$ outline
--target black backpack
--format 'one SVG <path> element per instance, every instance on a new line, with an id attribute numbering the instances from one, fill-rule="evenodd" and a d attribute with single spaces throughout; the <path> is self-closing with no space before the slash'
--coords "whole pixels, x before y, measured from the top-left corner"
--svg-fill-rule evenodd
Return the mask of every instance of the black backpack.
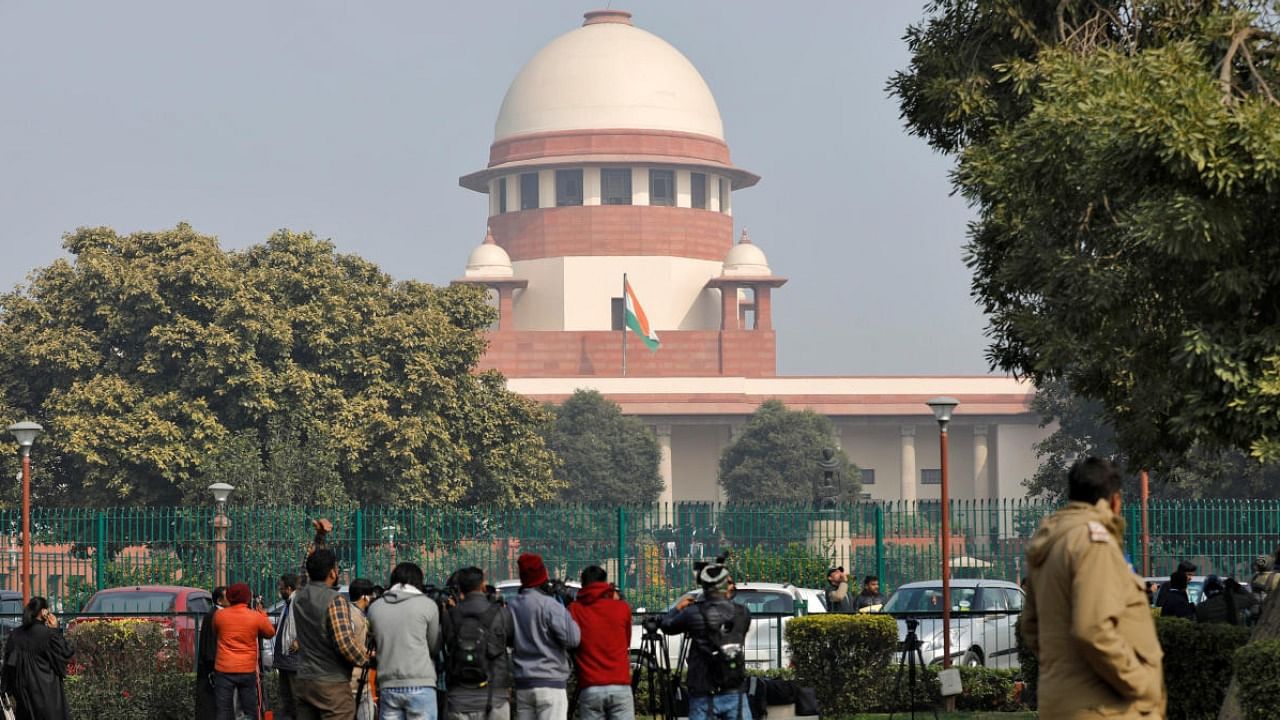
<path id="1" fill-rule="evenodd" d="M 707 603 L 698 603 L 705 628 L 705 636 L 702 643 L 704 654 L 708 655 L 707 680 L 713 694 L 732 691 L 739 691 L 746 677 L 746 662 L 743 644 L 745 639 L 733 639 L 726 630 L 732 626 L 743 609 L 737 605 L 733 605 L 734 614 L 727 623 L 719 625 L 711 623 L 707 613 Z"/>
<path id="2" fill-rule="evenodd" d="M 486 687 L 491 679 L 491 659 L 489 647 L 491 640 L 493 623 L 502 606 L 495 603 L 481 615 L 463 614 L 456 608 L 450 610 L 454 620 L 451 644 L 447 649 L 447 681 L 451 687 L 476 688 Z"/>

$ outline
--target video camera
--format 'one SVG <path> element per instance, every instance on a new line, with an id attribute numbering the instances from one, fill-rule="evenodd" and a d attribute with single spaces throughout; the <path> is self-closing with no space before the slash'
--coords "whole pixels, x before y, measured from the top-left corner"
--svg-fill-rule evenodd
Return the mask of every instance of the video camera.
<path id="1" fill-rule="evenodd" d="M 576 592 L 574 588 L 569 587 L 563 579 L 551 579 L 539 588 L 544 592 L 559 602 L 566 607 L 573 602 L 576 596 Z"/>

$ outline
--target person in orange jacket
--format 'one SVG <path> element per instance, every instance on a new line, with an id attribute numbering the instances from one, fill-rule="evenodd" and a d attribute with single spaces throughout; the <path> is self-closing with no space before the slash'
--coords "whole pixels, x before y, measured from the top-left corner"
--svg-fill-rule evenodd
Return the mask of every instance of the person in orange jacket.
<path id="1" fill-rule="evenodd" d="M 218 720 L 235 720 L 235 699 L 238 694 L 241 712 L 253 718 L 260 718 L 259 650 L 261 639 L 274 637 L 276 631 L 265 612 L 248 607 L 253 595 L 247 584 L 237 583 L 227 588 L 227 598 L 230 606 L 214 614 L 213 619 L 217 640 L 214 683 Z"/>

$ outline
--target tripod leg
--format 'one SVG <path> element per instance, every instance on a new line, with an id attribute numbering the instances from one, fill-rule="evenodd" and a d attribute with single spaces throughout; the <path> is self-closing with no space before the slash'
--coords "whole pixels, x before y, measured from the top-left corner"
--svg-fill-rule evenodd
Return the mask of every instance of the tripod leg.
<path id="1" fill-rule="evenodd" d="M 922 675 L 926 667 L 921 649 L 917 646 L 916 651 L 916 656 L 922 669 Z M 934 719 L 938 720 L 938 713 L 936 704 L 930 703 L 930 706 Z"/>

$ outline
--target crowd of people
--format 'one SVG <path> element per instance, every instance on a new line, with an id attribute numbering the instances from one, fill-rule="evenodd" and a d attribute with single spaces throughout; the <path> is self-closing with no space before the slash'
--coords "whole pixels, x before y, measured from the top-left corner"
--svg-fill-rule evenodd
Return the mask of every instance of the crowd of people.
<path id="1" fill-rule="evenodd" d="M 880 593 L 879 577 L 872 575 L 864 576 L 861 590 L 856 595 L 850 594 L 849 582 L 850 576 L 841 565 L 827 570 L 827 586 L 824 590 L 827 612 L 834 613 L 854 613 L 877 608 L 885 603 L 885 597 Z"/>
<path id="2" fill-rule="evenodd" d="M 397 564 L 384 591 L 363 578 L 351 582 L 347 594 L 338 591 L 339 568 L 333 551 L 319 547 L 306 560 L 306 582 L 287 574 L 278 582 L 283 608 L 274 624 L 243 583 L 215 592 L 217 608 L 202 630 L 201 670 L 197 672 L 197 700 L 201 716 L 225 720 L 241 717 L 260 718 L 265 707 L 262 678 L 265 666 L 278 674 L 280 695 L 272 710 L 276 719 L 349 718 L 480 720 L 565 720 L 575 712 L 583 720 L 634 720 L 631 655 L 632 609 L 601 566 L 589 566 L 580 573 L 581 588 L 571 600 L 551 577 L 540 556 L 526 553 L 518 558 L 520 591 L 507 602 L 488 584 L 481 568 L 465 567 L 452 574 L 443 592 L 426 585 L 422 569 L 411 561 Z M 731 602 L 732 579 L 723 564 L 709 564 L 699 570 L 700 596 L 684 598 L 660 623 L 664 633 L 690 636 L 688 664 L 689 716 L 694 719 L 751 720 L 744 693 L 745 665 L 742 649 L 751 620 L 749 609 Z"/>
<path id="3" fill-rule="evenodd" d="M 1197 566 L 1188 561 L 1181 561 L 1168 581 L 1158 585 L 1148 585 L 1148 593 L 1156 607 L 1161 608 L 1161 616 L 1181 618 L 1204 623 L 1223 623 L 1237 625 L 1253 625 L 1257 620 L 1266 596 L 1280 588 L 1280 547 L 1273 556 L 1259 556 L 1253 563 L 1254 576 L 1247 584 L 1233 578 L 1210 575 L 1205 578 L 1198 604 L 1192 601 L 1190 586 L 1197 570 Z"/>

